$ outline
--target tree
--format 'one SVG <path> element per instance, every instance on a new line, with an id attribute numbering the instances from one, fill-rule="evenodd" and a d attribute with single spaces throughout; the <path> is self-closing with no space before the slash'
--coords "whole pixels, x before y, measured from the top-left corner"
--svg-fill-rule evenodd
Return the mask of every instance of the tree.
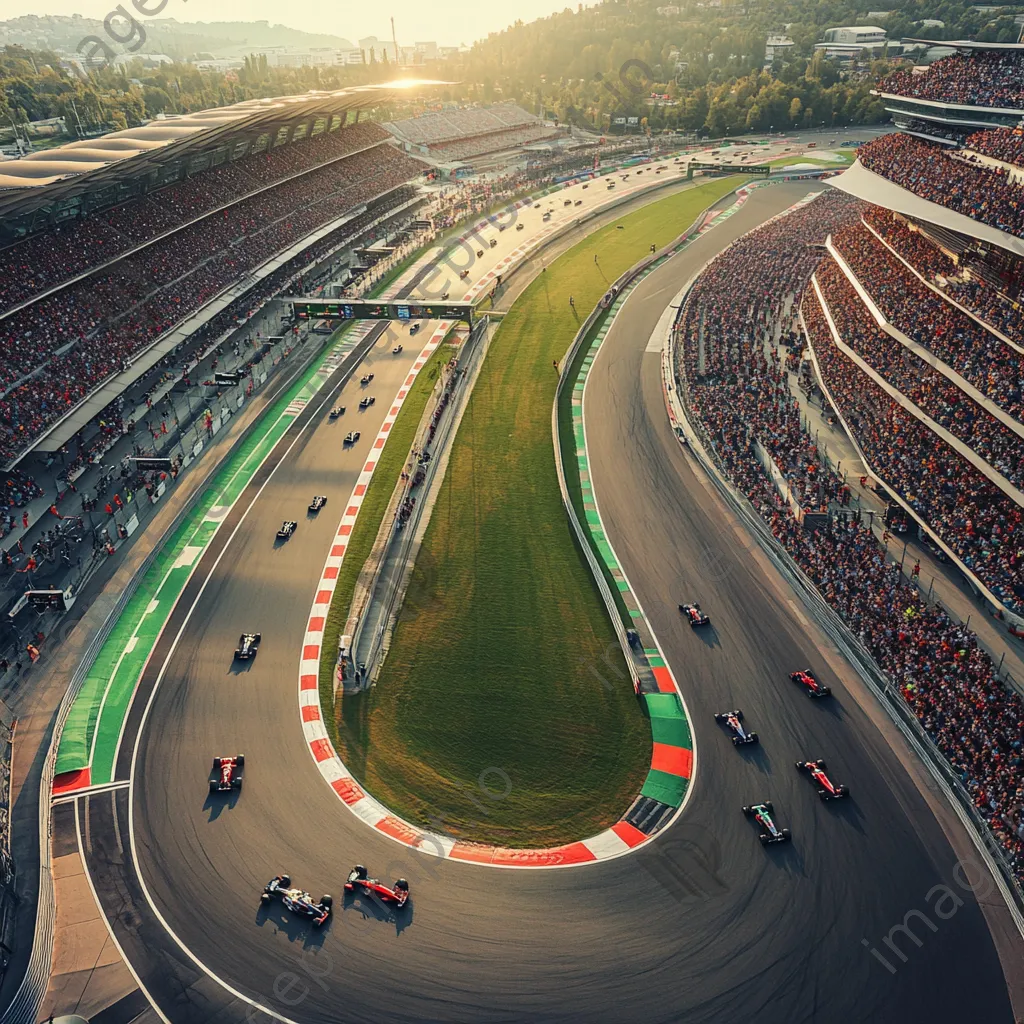
<path id="1" fill-rule="evenodd" d="M 791 122 L 795 124 L 799 121 L 802 108 L 801 100 L 797 97 L 793 97 L 789 109 L 789 118 Z"/>

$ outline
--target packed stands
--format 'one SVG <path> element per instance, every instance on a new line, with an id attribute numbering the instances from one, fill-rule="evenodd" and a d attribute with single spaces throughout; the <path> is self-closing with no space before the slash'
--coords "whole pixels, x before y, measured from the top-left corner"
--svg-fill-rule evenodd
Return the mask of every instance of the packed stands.
<path id="1" fill-rule="evenodd" d="M 955 54 L 934 62 L 924 71 L 909 69 L 895 71 L 879 82 L 879 92 L 939 102 L 1010 109 L 1024 109 L 1024 52 L 1018 50 L 1000 51 L 979 51 L 968 55 Z"/>
<path id="2" fill-rule="evenodd" d="M 1019 237 L 1024 237 L 1024 186 L 1010 182 L 1003 169 L 975 165 L 960 159 L 944 147 L 905 134 L 890 134 L 874 139 L 858 149 L 858 158 L 864 167 L 927 200 Z"/>
<path id="3" fill-rule="evenodd" d="M 878 326 L 839 267 L 830 259 L 823 262 L 817 272 L 817 279 L 842 341 L 874 369 L 890 384 L 932 419 L 948 430 L 1010 482 L 1019 488 L 1024 487 L 1024 438 L 1004 424 L 926 362 L 910 352 Z"/>
<path id="4" fill-rule="evenodd" d="M 1018 128 L 1002 128 L 974 133 L 965 140 L 963 148 L 1024 169 L 1024 129 Z"/>
<path id="5" fill-rule="evenodd" d="M 751 432 L 780 467 L 802 508 L 812 510 L 835 498 L 838 484 L 821 472 L 822 458 L 814 443 L 802 429 L 799 408 L 790 391 L 785 368 L 766 343 L 788 300 L 797 300 L 823 252 L 810 244 L 823 242 L 829 232 L 859 214 L 860 204 L 837 192 L 828 192 L 804 209 L 759 228 L 732 245 L 701 274 L 691 291 L 678 325 L 680 369 L 687 379 L 692 407 L 703 420 L 731 474 L 742 487 L 763 475 L 760 463 L 749 457 Z M 737 279 L 748 283 L 742 291 L 735 288 Z"/>
<path id="6" fill-rule="evenodd" d="M 834 244 L 858 280 L 890 323 L 910 338 L 931 351 L 1012 417 L 1024 424 L 1024 358 L 1017 350 L 1002 342 L 973 319 L 931 291 L 897 259 L 862 225 L 857 225 L 834 237 Z"/>
<path id="7" fill-rule="evenodd" d="M 361 204 L 396 188 L 421 172 L 422 165 L 385 144 L 333 162 L 260 192 L 180 230 L 113 264 L 110 268 L 44 298 L 0 322 L 0 458 L 12 458 L 104 380 L 124 369 L 136 354 L 215 295 L 276 254 Z"/>
<path id="8" fill-rule="evenodd" d="M 824 383 L 856 437 L 873 470 L 910 505 L 1008 609 L 1024 613 L 1024 550 L 1021 546 L 1024 511 L 967 461 L 861 372 L 835 345 L 817 300 L 804 302 L 804 316 Z"/>
<path id="9" fill-rule="evenodd" d="M 771 223 L 729 248 L 706 269 L 689 295 L 677 323 L 677 377 L 697 425 L 721 468 L 740 488 L 777 539 L 874 658 L 963 783 L 1017 878 L 1024 883 L 1024 842 L 1019 833 L 1021 742 L 1024 701 L 999 680 L 995 665 L 968 628 L 952 620 L 940 607 L 927 604 L 916 585 L 903 575 L 856 512 L 831 518 L 824 529 L 801 526 L 766 474 L 748 442 L 751 434 L 772 448 L 783 468 L 815 466 L 818 494 L 844 497 L 842 481 L 829 470 L 808 433 L 800 429 L 783 368 L 770 343 L 788 292 L 799 296 L 821 250 L 799 251 L 858 218 L 857 207 L 837 209 L 819 199 L 802 212 Z M 982 493 L 986 482 L 959 475 L 956 487 L 965 487 L 962 514 L 949 513 L 958 533 L 978 538 L 971 560 L 1000 566 L 1006 578 L 1017 582 L 1019 508 L 1002 506 L 1004 517 L 986 512 L 1001 498 Z M 903 411 L 858 371 L 850 376 L 851 402 L 871 392 L 864 413 L 885 422 Z M 936 436 L 904 412 L 907 443 L 934 445 Z M 812 293 L 807 293 L 803 311 L 813 319 L 816 356 L 825 321 Z M 944 456 L 937 458 L 925 447 L 913 451 L 935 461 L 939 471 L 967 472 Z M 1008 584 L 1007 601 L 1024 598 Z M 890 427 L 883 443 L 899 445 Z M 824 358 L 841 355 L 834 345 Z M 978 523 L 970 517 L 981 503 Z"/>
<path id="10" fill-rule="evenodd" d="M 927 280 L 973 313 L 981 320 L 1016 342 L 1024 344 L 1024 316 L 1016 304 L 989 281 L 977 275 L 964 276 L 962 267 L 919 230 L 912 230 L 906 221 L 878 207 L 871 206 L 865 213 L 864 219 L 893 249 Z"/>
<path id="11" fill-rule="evenodd" d="M 297 174 L 387 140 L 387 133 L 368 121 L 268 151 L 255 154 L 175 183 L 136 201 L 78 220 L 45 234 L 33 236 L 0 251 L 0 313 L 130 250 L 245 196 Z"/>

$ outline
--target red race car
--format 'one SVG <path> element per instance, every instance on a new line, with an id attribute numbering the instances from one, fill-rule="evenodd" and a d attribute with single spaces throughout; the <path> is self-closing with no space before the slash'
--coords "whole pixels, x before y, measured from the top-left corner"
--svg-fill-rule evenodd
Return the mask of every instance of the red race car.
<path id="1" fill-rule="evenodd" d="M 362 893 L 375 896 L 383 902 L 392 904 L 397 908 L 402 908 L 409 898 L 409 885 L 406 879 L 400 878 L 395 882 L 393 887 L 388 887 L 375 879 L 368 877 L 368 872 L 365 866 L 357 865 L 350 872 L 344 886 L 346 891 L 353 892 L 359 889 Z"/>
<path id="2" fill-rule="evenodd" d="M 826 763 L 822 758 L 814 761 L 799 761 L 795 763 L 798 771 L 807 772 L 818 788 L 818 794 L 822 800 L 838 799 L 849 796 L 848 788 L 844 785 L 838 785 L 833 783 L 826 774 Z"/>
<path id="3" fill-rule="evenodd" d="M 702 612 L 699 604 L 694 603 L 692 604 L 680 604 L 678 607 L 680 612 L 686 616 L 692 629 L 708 625 L 710 623 L 710 619 L 708 615 Z"/>
<path id="4" fill-rule="evenodd" d="M 809 696 L 814 697 L 823 697 L 831 695 L 831 689 L 820 681 L 811 670 L 802 670 L 790 674 L 790 679 L 804 686 Z"/>
<path id="5" fill-rule="evenodd" d="M 242 788 L 244 761 L 244 755 L 236 755 L 229 757 L 217 757 L 213 759 L 213 768 L 209 781 L 209 788 L 211 793 L 228 791 Z"/>

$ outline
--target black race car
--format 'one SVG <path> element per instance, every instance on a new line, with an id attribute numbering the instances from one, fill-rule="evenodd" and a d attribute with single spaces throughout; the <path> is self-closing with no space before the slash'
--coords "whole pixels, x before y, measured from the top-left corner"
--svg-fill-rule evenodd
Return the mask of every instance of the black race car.
<path id="1" fill-rule="evenodd" d="M 581 200 L 576 200 L 574 204 L 574 206 L 576 206 L 583 205 L 583 201 Z"/>
<path id="2" fill-rule="evenodd" d="M 686 616 L 692 629 L 709 625 L 710 619 L 708 615 L 703 613 L 699 604 L 695 603 L 691 604 L 680 604 L 678 607 L 680 612 Z"/>
<path id="3" fill-rule="evenodd" d="M 477 257 L 479 258 L 483 256 L 484 254 L 484 250 L 479 248 L 476 252 Z"/>
<path id="4" fill-rule="evenodd" d="M 758 736 L 756 732 L 748 732 L 742 724 L 743 720 L 743 713 L 739 709 L 715 714 L 715 720 L 728 726 L 732 734 L 732 741 L 734 745 L 758 743 Z"/>
<path id="5" fill-rule="evenodd" d="M 269 881 L 264 888 L 260 898 L 265 905 L 275 899 L 280 899 L 289 911 L 312 918 L 314 926 L 322 926 L 330 915 L 334 899 L 325 893 L 319 901 L 315 901 L 308 892 L 292 887 L 289 875 L 279 875 Z"/>
<path id="6" fill-rule="evenodd" d="M 235 652 L 235 658 L 243 660 L 248 660 L 255 656 L 261 642 L 261 633 L 243 633 L 240 638 L 238 647 Z"/>
<path id="7" fill-rule="evenodd" d="M 469 276 L 469 269 L 465 269 L 460 272 L 460 280 L 463 280 Z"/>
<path id="8" fill-rule="evenodd" d="M 403 350 L 403 346 L 400 344 L 395 346 L 392 350 L 392 354 L 400 354 Z"/>
<path id="9" fill-rule="evenodd" d="M 516 229 L 518 231 L 524 230 L 525 226 L 521 223 L 517 224 Z"/>
<path id="10" fill-rule="evenodd" d="M 284 521 L 281 528 L 277 532 L 277 539 L 289 539 L 297 527 L 297 523 L 294 521 Z"/>
<path id="11" fill-rule="evenodd" d="M 343 443 L 346 445 L 350 445 L 356 443 L 360 437 L 360 431 L 353 431 L 346 434 Z"/>
<path id="12" fill-rule="evenodd" d="M 846 797 L 849 795 L 848 786 L 833 783 L 826 774 L 826 762 L 822 759 L 811 761 L 796 761 L 795 765 L 798 771 L 806 772 L 817 786 L 819 797 L 824 801 Z"/>
<path id="13" fill-rule="evenodd" d="M 375 403 L 375 397 L 371 396 L 367 396 L 361 400 L 360 404 L 360 408 L 363 409 L 367 408 Z"/>
<path id="14" fill-rule="evenodd" d="M 327 501 L 326 496 L 320 495 L 316 495 L 308 505 L 308 512 L 315 513 L 322 509 L 326 505 Z"/>
<path id="15" fill-rule="evenodd" d="M 823 697 L 831 695 L 831 689 L 822 683 L 811 670 L 802 670 L 790 674 L 791 680 L 799 683 L 804 686 L 809 696 L 814 697 Z"/>
<path id="16" fill-rule="evenodd" d="M 371 382 L 374 378 L 374 374 L 370 373 L 362 376 L 360 380 L 361 385 L 365 386 Z"/>
<path id="17" fill-rule="evenodd" d="M 770 800 L 763 803 L 743 807 L 744 816 L 752 817 L 762 830 L 758 836 L 763 846 L 776 843 L 787 842 L 791 840 L 791 834 L 789 829 L 778 827 L 773 818 L 774 809 Z"/>
<path id="18" fill-rule="evenodd" d="M 492 248 L 496 247 L 498 243 L 497 239 L 493 238 L 489 241 L 490 248 Z"/>
<path id="19" fill-rule="evenodd" d="M 368 872 L 365 866 L 357 865 L 350 872 L 344 886 L 346 891 L 353 892 L 358 889 L 365 894 L 372 894 L 384 902 L 394 904 L 396 908 L 401 908 L 409 898 L 409 883 L 403 878 L 399 878 L 391 888 L 375 879 L 368 877 Z"/>
<path id="20" fill-rule="evenodd" d="M 420 322 L 415 322 L 410 326 L 409 335 L 415 335 L 420 330 L 421 324 Z"/>
<path id="21" fill-rule="evenodd" d="M 572 205 L 573 200 L 569 199 L 565 199 L 563 203 L 563 206 L 567 206 Z"/>
<path id="22" fill-rule="evenodd" d="M 334 408 L 330 411 L 329 418 L 333 420 L 339 417 L 345 413 L 345 407 L 340 406 Z"/>
<path id="23" fill-rule="evenodd" d="M 234 789 L 241 789 L 243 780 L 244 755 L 237 755 L 229 757 L 214 757 L 213 766 L 209 781 L 209 792 L 225 792 Z"/>

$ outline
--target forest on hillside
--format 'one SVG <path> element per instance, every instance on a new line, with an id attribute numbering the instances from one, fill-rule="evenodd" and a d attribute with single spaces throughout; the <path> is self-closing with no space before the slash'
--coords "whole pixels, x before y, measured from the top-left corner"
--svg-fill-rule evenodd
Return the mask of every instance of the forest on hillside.
<path id="1" fill-rule="evenodd" d="M 517 102 L 539 115 L 607 132 L 620 117 L 646 118 L 652 130 L 675 128 L 712 135 L 882 121 L 887 116 L 870 89 L 890 65 L 884 58 L 845 70 L 813 49 L 826 27 L 866 23 L 866 12 L 840 0 L 687 0 L 674 6 L 661 0 L 607 0 L 491 34 L 467 51 L 417 69 L 417 74 L 449 84 L 389 101 L 371 114 L 381 119 L 410 115 L 451 102 Z M 363 66 L 320 68 L 268 67 L 265 57 L 247 57 L 242 67 L 228 72 L 201 71 L 185 60 L 148 69 L 138 62 L 81 73 L 53 52 L 8 45 L 0 53 L 0 124 L 66 117 L 70 129 L 93 132 L 134 126 L 161 114 L 185 113 L 246 100 L 392 80 L 398 72 L 371 54 Z M 1019 31 L 1007 11 L 983 13 L 973 7 L 928 0 L 913 0 L 881 18 L 891 40 L 907 36 L 941 39 L 973 37 L 1001 41 Z M 764 68 L 768 35 L 785 33 L 794 43 L 786 58 Z M 943 23 L 924 27 L 925 19 Z"/>

